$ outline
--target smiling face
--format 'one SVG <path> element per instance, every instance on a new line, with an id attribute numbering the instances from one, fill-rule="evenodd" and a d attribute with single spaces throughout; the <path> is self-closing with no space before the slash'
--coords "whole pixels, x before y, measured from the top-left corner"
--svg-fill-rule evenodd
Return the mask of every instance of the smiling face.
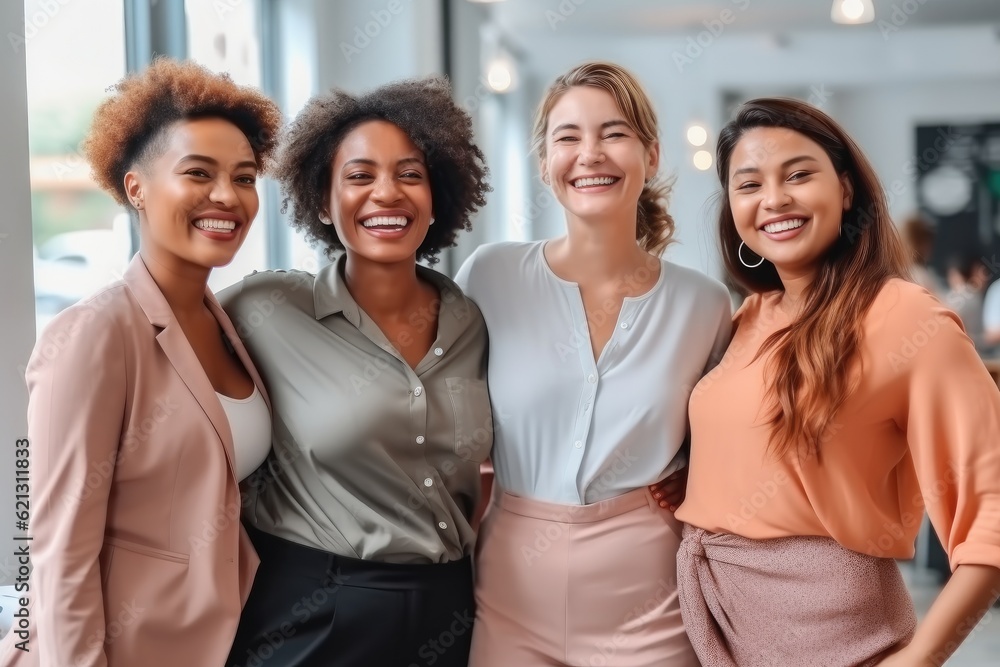
<path id="1" fill-rule="evenodd" d="M 575 86 L 566 91 L 553 106 L 547 117 L 544 156 L 541 165 L 542 179 L 548 182 L 559 202 L 569 214 L 580 219 L 603 219 L 622 216 L 634 222 L 638 200 L 646 180 L 655 175 L 658 163 L 658 146 L 645 147 L 636 132 L 625 120 L 613 97 L 602 89 L 590 86 Z"/>
<path id="2" fill-rule="evenodd" d="M 735 146 L 729 164 L 728 197 L 737 232 L 751 250 L 773 263 L 782 279 L 813 274 L 819 260 L 838 238 L 844 211 L 850 208 L 851 186 L 846 176 L 838 175 L 828 155 L 822 147 L 801 133 L 785 128 L 756 128 L 747 131 Z"/>
<path id="3" fill-rule="evenodd" d="M 416 254 L 427 234 L 432 214 L 432 198 L 429 171 L 423 154 L 414 144 L 406 133 L 394 124 L 384 121 L 369 121 L 360 125 L 344 137 L 332 161 L 330 193 L 328 201 L 329 216 L 343 245 L 356 258 L 380 263 L 415 262 Z"/>
<path id="4" fill-rule="evenodd" d="M 206 269 L 229 264 L 244 240 L 260 205 L 256 189 L 257 165 L 253 151 L 245 135 L 229 121 L 219 118 L 202 118 L 182 121 L 167 129 L 164 141 L 165 150 L 142 167 L 125 175 L 125 188 L 131 200 L 141 202 L 140 236 L 142 251 L 164 265 L 196 267 Z"/>

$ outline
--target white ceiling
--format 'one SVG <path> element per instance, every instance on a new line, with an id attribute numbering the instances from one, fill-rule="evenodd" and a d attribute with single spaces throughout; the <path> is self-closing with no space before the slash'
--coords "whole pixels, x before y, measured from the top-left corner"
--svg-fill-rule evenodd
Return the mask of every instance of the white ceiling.
<path id="1" fill-rule="evenodd" d="M 874 0 L 876 22 L 859 26 L 840 26 L 832 23 L 830 16 L 832 0 L 506 0 L 490 5 L 494 20 L 505 34 L 516 39 L 565 31 L 572 34 L 637 35 L 694 33 L 705 29 L 705 22 L 718 20 L 729 10 L 727 31 L 786 33 L 801 30 L 825 29 L 851 31 L 879 31 L 878 20 L 901 26 L 931 26 L 1000 24 L 1000 0 Z"/>

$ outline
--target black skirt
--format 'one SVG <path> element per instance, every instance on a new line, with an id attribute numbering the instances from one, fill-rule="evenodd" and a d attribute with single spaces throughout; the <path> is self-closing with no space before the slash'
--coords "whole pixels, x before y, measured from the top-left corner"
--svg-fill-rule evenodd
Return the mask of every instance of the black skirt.
<path id="1" fill-rule="evenodd" d="M 261 560 L 226 667 L 467 667 L 475 612 L 471 558 L 443 564 L 405 565 L 374 562 L 343 557 L 288 541 L 246 526 Z"/>

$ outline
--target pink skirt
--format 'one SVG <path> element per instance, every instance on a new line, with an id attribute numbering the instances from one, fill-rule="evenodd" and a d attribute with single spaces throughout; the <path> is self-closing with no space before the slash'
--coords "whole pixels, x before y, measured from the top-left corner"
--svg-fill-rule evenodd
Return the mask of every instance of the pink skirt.
<path id="1" fill-rule="evenodd" d="M 473 633 L 470 667 L 608 666 L 621 667 L 695 667 L 699 664 L 685 633 L 676 590 L 676 554 L 680 541 L 681 524 L 670 513 L 658 507 L 645 487 L 606 501 L 584 506 L 561 505 L 526 499 L 498 491 L 484 520 L 477 549 L 476 574 L 477 615 Z"/>
<path id="2" fill-rule="evenodd" d="M 729 534 L 716 534 L 686 525 L 677 559 L 681 608 L 688 634 L 702 664 L 713 667 L 749 667 L 768 666 L 857 667 L 874 665 L 912 638 L 917 623 L 912 603 L 895 561 L 862 554 L 844 548 L 828 537 L 801 537 L 755 540 Z"/>

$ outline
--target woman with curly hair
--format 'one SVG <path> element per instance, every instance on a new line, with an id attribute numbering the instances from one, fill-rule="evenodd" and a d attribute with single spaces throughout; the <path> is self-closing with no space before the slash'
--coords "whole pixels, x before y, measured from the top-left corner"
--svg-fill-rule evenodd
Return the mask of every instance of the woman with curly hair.
<path id="1" fill-rule="evenodd" d="M 470 117 L 457 107 L 444 80 L 428 79 L 393 83 L 356 97 L 338 89 L 312 99 L 293 122 L 276 169 L 291 207 L 292 224 L 337 260 L 314 275 L 298 271 L 256 273 L 219 295 L 264 376 L 274 402 L 273 453 L 259 475 L 251 480 L 244 520 L 262 560 L 228 665 L 402 667 L 417 664 L 465 667 L 475 610 L 470 555 L 475 536 L 471 521 L 480 496 L 479 466 L 492 446 L 491 412 L 485 384 L 486 329 L 478 308 L 445 276 L 417 264 L 419 258 L 431 263 L 468 223 L 488 192 L 482 153 L 473 143 Z"/>
<path id="2" fill-rule="evenodd" d="M 149 667 L 224 664 L 258 560 L 239 522 L 239 482 L 262 462 L 268 450 L 269 405 L 261 381 L 232 324 L 206 285 L 212 268 L 230 263 L 259 211 L 255 182 L 268 163 L 282 119 L 277 106 L 258 92 L 197 66 L 163 59 L 122 81 L 97 111 L 84 148 L 98 182 L 137 219 L 141 246 L 122 279 L 59 314 L 43 332 L 28 363 L 32 559 L 30 628 L 14 628 L 0 648 L 2 665 Z"/>
<path id="3" fill-rule="evenodd" d="M 536 117 L 533 135 L 542 177 L 566 212 L 567 235 L 542 242 L 496 244 L 480 247 L 467 261 L 457 278 L 482 310 L 490 332 L 489 389 L 497 424 L 493 459 L 498 487 L 483 524 L 477 562 L 477 618 L 470 664 L 475 667 L 522 665 L 607 665 L 688 667 L 697 663 L 683 626 L 678 605 L 674 559 L 680 540 L 680 526 L 668 505 L 677 503 L 660 484 L 685 468 L 687 394 L 728 342 L 731 306 L 723 286 L 699 273 L 660 259 L 675 226 L 665 207 L 668 185 L 657 180 L 659 152 L 657 118 L 647 95 L 633 75 L 616 64 L 596 62 L 580 65 L 558 78 L 547 91 Z"/>
<path id="4" fill-rule="evenodd" d="M 906 280 L 908 263 L 875 172 L 860 148 L 832 118 L 809 104 L 790 99 L 762 98 L 745 103 L 719 135 L 717 167 L 722 193 L 718 230 L 727 270 L 751 293 L 734 317 L 735 334 L 720 366 L 695 387 L 690 406 L 692 438 L 688 497 L 676 515 L 687 523 L 678 560 L 682 610 L 691 639 L 704 665 L 930 666 L 945 663 L 1000 592 L 1000 395 L 957 316 L 921 287 Z M 920 626 L 895 560 L 911 558 L 925 508 L 948 553 L 954 573 Z"/>

